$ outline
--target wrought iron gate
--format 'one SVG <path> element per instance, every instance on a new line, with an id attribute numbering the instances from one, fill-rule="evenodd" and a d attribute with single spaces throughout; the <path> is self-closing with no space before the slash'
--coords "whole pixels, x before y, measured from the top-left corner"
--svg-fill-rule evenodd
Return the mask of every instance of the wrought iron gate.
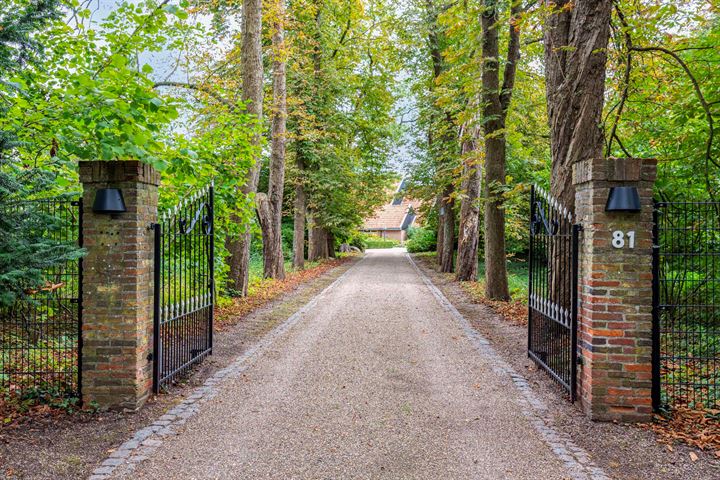
<path id="1" fill-rule="evenodd" d="M 654 316 L 653 401 L 655 407 L 678 406 L 714 409 L 720 407 L 720 202 L 662 202 L 655 204 L 654 280 Z"/>
<path id="2" fill-rule="evenodd" d="M 528 355 L 567 390 L 573 402 L 576 396 L 577 358 L 578 244 L 580 226 L 573 223 L 572 214 L 540 187 L 533 187 L 531 194 L 530 245 L 529 258 L 529 307 L 528 330 Z"/>
<path id="3" fill-rule="evenodd" d="M 183 201 L 175 208 L 163 214 L 158 223 L 154 225 L 155 236 L 154 359 L 154 392 L 159 392 L 162 387 L 167 386 L 180 377 L 196 364 L 212 353 L 213 339 L 214 281 L 214 189 L 211 185 Z"/>
<path id="4" fill-rule="evenodd" d="M 68 254 L 63 261 L 44 269 L 43 276 L 44 285 L 35 291 L 29 292 L 27 298 L 17 300 L 12 306 L 0 309 L 0 395 L 9 393 L 23 395 L 81 397 L 81 364 L 80 360 L 82 319 L 82 259 L 78 258 L 77 247 L 82 247 L 82 200 L 64 200 L 54 199 L 20 203 L 10 206 L 15 213 L 33 211 L 34 215 L 23 215 L 22 217 L 34 220 L 11 225 L 2 225 L 3 235 L 13 235 L 14 230 L 23 228 L 23 235 L 51 241 L 50 247 L 56 254 L 67 247 Z M 44 255 L 43 251 L 36 251 L 36 255 Z"/>

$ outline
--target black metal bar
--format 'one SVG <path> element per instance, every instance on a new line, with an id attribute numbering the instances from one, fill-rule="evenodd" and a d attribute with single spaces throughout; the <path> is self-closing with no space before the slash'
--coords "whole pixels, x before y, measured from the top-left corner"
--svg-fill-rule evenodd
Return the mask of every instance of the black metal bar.
<path id="1" fill-rule="evenodd" d="M 83 260 L 81 257 L 78 262 L 78 288 L 77 317 L 78 335 L 77 384 L 77 392 L 80 406 L 83 406 L 82 387 L 82 370 L 83 359 L 82 355 L 84 342 L 83 337 Z M 82 196 L 77 200 L 78 210 L 78 244 L 80 248 L 84 248 L 84 239 L 83 226 L 84 214 L 83 210 L 84 206 Z"/>
<path id="2" fill-rule="evenodd" d="M 577 382 L 578 360 L 578 320 L 579 294 L 578 290 L 579 270 L 579 239 L 582 229 L 581 225 L 573 224 L 572 247 L 572 262 L 571 285 L 571 382 L 571 401 L 574 402 L 577 398 Z"/>
<path id="3" fill-rule="evenodd" d="M 214 190 L 212 185 L 191 196 L 159 223 L 165 240 L 155 244 L 156 259 L 163 274 L 156 281 L 162 298 L 154 316 L 163 318 L 155 324 L 158 354 L 155 361 L 157 391 L 173 382 L 186 373 L 196 364 L 212 353 L 213 308 L 215 303 L 214 280 Z"/>
<path id="4" fill-rule="evenodd" d="M 529 274 L 528 339 L 528 355 L 567 391 L 572 401 L 576 399 L 577 381 L 577 299 L 579 244 L 580 226 L 574 225 L 570 213 L 548 194 L 534 186 L 531 192 L 531 208 Z"/>
<path id="5" fill-rule="evenodd" d="M 70 259 L 59 264 L 49 266 L 42 273 L 46 283 L 24 298 L 18 298 L 14 305 L 0 310 L 0 388 L 12 384 L 16 393 L 21 394 L 36 390 L 36 394 L 59 396 L 81 397 L 82 369 L 82 260 Z M 18 218 L 40 218 L 44 220 L 41 224 L 18 225 L 27 229 L 29 234 L 57 243 L 59 247 L 82 247 L 82 200 L 59 199 L 21 202 L 5 207 L 17 214 Z"/>
<path id="6" fill-rule="evenodd" d="M 653 298 L 652 321 L 652 401 L 653 409 L 657 411 L 661 406 L 661 384 L 660 361 L 660 314 L 659 310 L 660 300 L 660 262 L 659 213 L 660 205 L 656 202 L 654 206 L 653 217 L 653 248 L 652 271 L 653 275 L 652 286 Z"/>
<path id="7" fill-rule="evenodd" d="M 209 192 L 209 203 L 210 207 L 209 216 L 209 226 L 210 230 L 209 243 L 209 272 L 210 280 L 209 284 L 210 294 L 210 305 L 211 303 L 210 315 L 209 334 L 208 345 L 211 355 L 213 350 L 214 328 L 214 308 L 216 296 L 216 290 L 214 270 L 215 270 L 215 233 L 214 190 L 214 185 L 211 184 Z"/>
<path id="8" fill-rule="evenodd" d="M 530 358 L 542 367 L 545 372 L 549 375 L 566 390 L 570 392 L 572 385 L 566 381 L 561 374 L 558 373 L 547 365 L 546 361 L 532 351 L 529 351 L 528 354 Z"/>
<path id="9" fill-rule="evenodd" d="M 153 287 L 154 297 L 153 360 L 153 389 L 154 393 L 159 393 L 161 384 L 160 378 L 161 370 L 161 365 L 163 361 L 163 356 L 161 350 L 161 334 L 162 282 L 161 278 L 162 260 L 162 226 L 160 223 L 152 224 L 154 235 L 154 250 L 153 275 L 154 283 Z"/>
<path id="10" fill-rule="evenodd" d="M 655 207 L 653 278 L 653 404 L 655 408 L 686 406 L 693 408 L 718 408 L 720 399 L 720 373 L 717 368 L 720 355 L 720 300 L 717 289 L 720 284 L 720 231 L 717 227 L 719 202 L 688 202 L 657 202 Z"/>
<path id="11" fill-rule="evenodd" d="M 529 245 L 528 264 L 528 271 L 529 275 L 528 290 L 528 354 L 529 356 L 532 349 L 532 331 L 533 325 L 532 320 L 532 312 L 533 312 L 531 300 L 533 296 L 534 263 L 534 215 L 536 206 L 535 205 L 535 186 L 531 186 L 530 203 Z"/>

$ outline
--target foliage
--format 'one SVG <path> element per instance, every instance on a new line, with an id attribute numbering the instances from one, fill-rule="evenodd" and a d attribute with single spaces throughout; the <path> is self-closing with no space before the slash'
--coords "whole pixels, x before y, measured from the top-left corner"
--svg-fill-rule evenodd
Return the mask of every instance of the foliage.
<path id="1" fill-rule="evenodd" d="M 153 87 L 151 66 L 138 64 L 136 55 L 145 51 L 156 51 L 174 43 L 173 35 L 180 35 L 182 30 L 179 10 L 169 10 L 152 0 L 147 0 L 136 6 L 125 1 L 98 25 L 89 22 L 90 10 L 75 11 L 76 24 L 72 25 L 61 19 L 54 21 L 36 35 L 37 41 L 44 45 L 42 62 L 10 78 L 23 94 L 13 95 L 13 101 L 2 126 L 17 131 L 22 144 L 17 153 L 23 161 L 46 161 L 55 158 L 61 161 L 65 187 L 75 179 L 74 164 L 77 160 L 139 159 L 162 169 L 168 159 L 180 154 L 171 147 L 168 126 L 178 115 L 178 102 L 174 99 L 162 98 Z"/>
<path id="2" fill-rule="evenodd" d="M 413 182 L 412 192 L 424 201 L 422 210 L 425 226 L 433 230 L 438 226 L 436 202 L 448 181 L 454 185 L 453 198 L 459 202 L 465 194 L 461 187 L 463 180 L 463 162 L 476 161 L 483 169 L 485 160 L 483 138 L 475 138 L 478 149 L 460 156 L 459 145 L 489 119 L 483 118 L 480 47 L 481 27 L 480 17 L 485 8 L 484 1 L 456 2 L 441 12 L 433 26 L 425 13 L 427 6 L 436 2 L 412 2 L 406 13 L 405 34 L 407 65 L 414 73 L 407 78 L 408 88 L 419 106 L 417 120 L 409 126 L 416 143 L 412 146 L 413 158 L 405 164 Z M 506 241 L 508 254 L 517 254 L 526 251 L 526 218 L 528 185 L 548 179 L 550 158 L 542 65 L 544 52 L 540 41 L 524 44 L 505 132 L 507 139 L 507 185 L 492 190 L 501 196 L 506 214 Z M 444 69 L 436 80 L 427 39 L 431 31 L 439 35 Z M 518 26 L 529 36 L 542 36 L 540 18 L 532 11 L 520 18 Z M 439 146 L 434 146 L 426 140 L 431 137 L 436 142 L 447 133 L 448 128 L 452 129 L 451 139 L 444 140 Z M 509 12 L 503 9 L 503 17 L 499 19 L 499 25 L 507 25 Z M 501 37 L 501 50 L 506 49 L 507 37 L 504 28 Z M 449 141 L 454 145 L 450 149 L 444 144 Z"/>
<path id="3" fill-rule="evenodd" d="M 395 248 L 399 246 L 400 242 L 390 239 L 383 238 L 375 235 L 368 235 L 365 241 L 366 248 L 371 249 L 386 249 Z"/>
<path id="4" fill-rule="evenodd" d="M 52 266 L 80 257 L 80 252 L 76 246 L 57 241 L 52 238 L 52 233 L 66 226 L 42 208 L 42 203 L 27 201 L 46 195 L 58 180 L 57 173 L 21 163 L 19 159 L 19 150 L 25 146 L 13 124 L 0 121 L 0 307 L 6 307 L 14 303 L 17 299 L 26 297 L 26 292 L 40 287 L 45 281 L 43 273 Z M 49 23 L 57 19 L 60 13 L 57 0 L 28 1 L 14 1 L 11 8 L 0 14 L 0 118 L 7 119 L 15 114 L 14 110 L 24 99 L 27 93 L 22 83 L 8 79 L 18 79 L 33 69 L 43 48 L 42 42 L 35 38 L 38 31 Z"/>
<path id="5" fill-rule="evenodd" d="M 284 258 L 288 259 L 292 259 L 293 249 L 293 242 L 294 228 L 293 224 L 288 220 L 284 220 L 281 226 L 282 232 L 283 252 Z"/>
<path id="6" fill-rule="evenodd" d="M 18 132 L 17 162 L 22 169 L 31 162 L 40 165 L 42 171 L 56 182 L 55 192 L 77 190 L 76 164 L 78 160 L 138 159 L 153 165 L 163 173 L 160 210 L 174 207 L 185 196 L 215 180 L 219 285 L 224 285 L 225 237 L 235 235 L 252 214 L 251 198 L 239 192 L 245 172 L 250 168 L 253 149 L 250 140 L 259 127 L 228 91 L 233 91 L 235 85 L 216 82 L 211 89 L 198 89 L 195 83 L 156 82 L 152 66 L 141 61 L 150 53 L 178 49 L 196 52 L 212 48 L 203 26 L 188 17 L 186 1 L 174 6 L 160 0 L 144 0 L 140 2 L 122 2 L 100 21 L 91 21 L 91 13 L 83 4 L 71 3 L 63 11 L 72 20 L 56 19 L 35 36 L 45 46 L 42 63 L 13 77 L 14 84 L 21 86 L 22 95 L 16 94 L 6 117 L 0 123 Z M 188 56 L 176 59 L 188 69 L 203 72 L 197 65 L 198 58 Z"/>
<path id="7" fill-rule="evenodd" d="M 717 65 L 720 60 L 720 21 L 717 1 L 701 2 L 692 0 L 685 2 L 649 1 L 620 3 L 614 21 L 615 26 L 608 71 L 612 96 L 608 103 L 606 118 L 608 153 L 612 155 L 657 158 L 659 162 L 658 192 L 663 198 L 681 200 L 696 198 L 716 197 L 720 188 L 720 141 L 714 131 L 718 118 L 717 102 L 720 97 L 720 82 Z"/>
<path id="8" fill-rule="evenodd" d="M 408 231 L 408 240 L 405 245 L 409 253 L 416 253 L 434 251 L 437 245 L 436 231 L 434 229 L 419 227 L 411 227 Z"/>
<path id="9" fill-rule="evenodd" d="M 309 196 L 308 207 L 314 221 L 338 238 L 346 236 L 380 205 L 385 201 L 386 189 L 392 177 L 388 164 L 400 132 L 393 118 L 395 95 L 392 86 L 399 67 L 395 54 L 392 10 L 386 0 L 344 2 L 337 0 L 322 2 L 307 0 L 291 3 L 289 12 L 296 25 L 287 32 L 293 47 L 288 66 L 289 128 L 293 141 L 289 148 L 289 161 L 303 165 L 302 170 L 296 168 L 289 171 L 290 181 L 302 181 Z"/>
<path id="10" fill-rule="evenodd" d="M 659 160 L 658 196 L 665 199 L 708 198 L 720 195 L 720 146 L 716 129 L 720 95 L 718 74 L 720 21 L 718 2 L 650 0 L 616 2 L 609 56 L 605 121 L 607 151 L 608 155 L 655 158 Z M 455 146 L 459 145 L 471 125 L 482 124 L 481 105 L 480 19 L 485 2 L 472 0 L 450 4 L 434 19 L 427 14 L 427 5 L 442 6 L 437 2 L 411 1 L 403 12 L 401 39 L 407 72 L 405 91 L 412 95 L 415 118 L 410 124 L 408 136 L 413 139 L 412 157 L 405 165 L 413 181 L 413 193 L 424 201 L 423 216 L 427 228 L 436 228 L 436 201 L 443 190 L 442 178 L 449 177 L 455 186 L 455 198 L 462 198 L 462 156 L 449 156 L 450 149 L 443 147 L 445 163 L 441 162 L 429 139 L 440 139 L 447 131 L 447 118 L 452 119 Z M 527 189 L 532 182 L 547 185 L 550 181 L 550 156 L 545 91 L 543 44 L 539 41 L 524 42 L 506 132 L 508 143 L 507 186 L 502 189 L 506 218 L 507 251 L 510 256 L 523 256 L 527 248 Z M 520 19 L 525 38 L 542 38 L 547 8 L 530 8 Z M 443 70 L 436 80 L 427 37 L 431 32 L 438 35 L 442 52 Z M 484 160 L 484 145 L 480 142 L 478 156 L 481 166 Z M 508 37 L 503 31 L 500 49 L 504 51 Z M 499 25 L 505 24 L 508 18 L 500 18 Z"/>

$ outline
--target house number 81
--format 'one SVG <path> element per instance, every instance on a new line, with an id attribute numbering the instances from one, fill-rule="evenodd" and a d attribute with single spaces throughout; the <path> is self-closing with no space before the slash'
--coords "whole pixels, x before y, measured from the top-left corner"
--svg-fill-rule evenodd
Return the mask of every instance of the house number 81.
<path id="1" fill-rule="evenodd" d="M 626 245 L 631 249 L 635 248 L 635 231 L 624 232 L 620 231 L 614 231 L 613 234 L 612 246 L 617 249 L 622 249 L 626 247 Z"/>

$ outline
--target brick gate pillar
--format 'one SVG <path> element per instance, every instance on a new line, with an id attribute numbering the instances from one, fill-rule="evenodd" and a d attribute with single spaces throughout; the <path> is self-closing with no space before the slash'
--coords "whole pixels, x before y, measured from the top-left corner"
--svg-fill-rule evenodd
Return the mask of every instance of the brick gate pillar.
<path id="1" fill-rule="evenodd" d="M 84 188 L 84 245 L 88 255 L 84 258 L 83 285 L 83 337 L 82 360 L 83 377 L 82 394 L 84 403 L 96 402 L 103 408 L 135 410 L 142 406 L 150 394 L 152 386 L 152 363 L 151 359 L 153 326 L 153 232 L 147 227 L 157 221 L 159 175 L 153 168 L 138 161 L 94 161 L 80 163 L 80 180 Z M 121 190 L 127 211 L 112 215 L 93 212 L 93 205 L 98 189 L 116 188 Z"/>
<path id="2" fill-rule="evenodd" d="M 603 421 L 648 421 L 652 414 L 652 303 L 653 189 L 657 167 L 656 161 L 639 159 L 593 159 L 575 163 L 573 177 L 576 190 L 576 219 L 584 228 L 580 241 L 579 315 L 579 356 L 582 363 L 579 369 L 578 392 L 583 408 L 592 419 Z M 640 211 L 635 213 L 606 211 L 611 187 L 635 187 L 640 195 Z"/>

